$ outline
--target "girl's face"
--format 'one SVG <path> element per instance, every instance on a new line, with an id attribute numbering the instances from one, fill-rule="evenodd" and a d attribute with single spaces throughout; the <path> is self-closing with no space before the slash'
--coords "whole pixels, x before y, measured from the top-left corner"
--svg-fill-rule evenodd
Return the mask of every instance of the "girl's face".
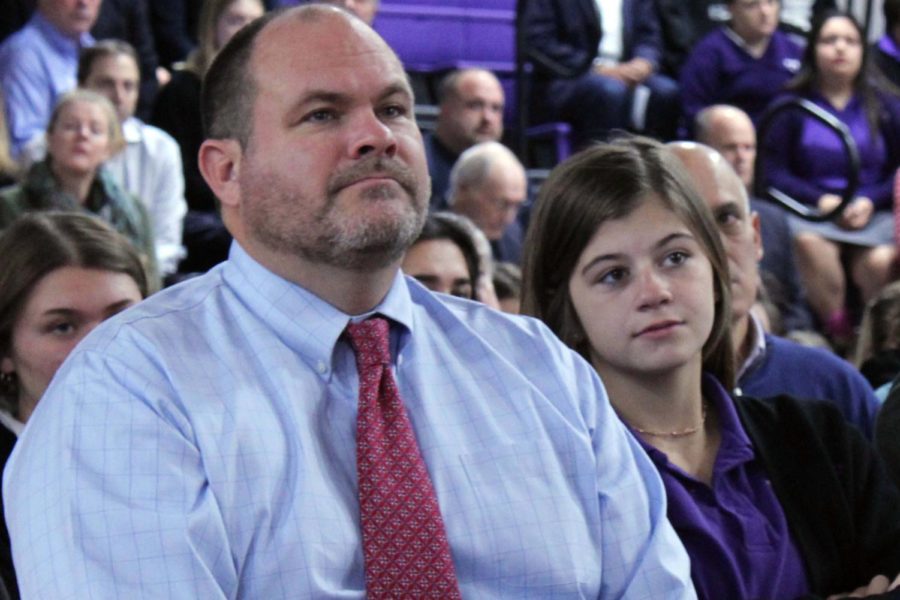
<path id="1" fill-rule="evenodd" d="M 239 30 L 257 18 L 262 16 L 264 12 L 262 5 L 258 0 L 235 0 L 228 7 L 219 17 L 216 23 L 216 33 L 215 37 L 217 50 L 221 49 Z"/>
<path id="2" fill-rule="evenodd" d="M 862 42 L 859 33 L 851 20 L 845 17 L 834 17 L 827 20 L 821 29 L 815 45 L 815 61 L 821 77 L 837 80 L 853 81 L 860 72 L 862 65 L 863 51 Z"/>
<path id="3" fill-rule="evenodd" d="M 25 421 L 46 389 L 56 371 L 77 343 L 102 321 L 141 300 L 139 287 L 131 276 L 118 272 L 76 267 L 62 267 L 51 272 L 42 278 L 30 293 L 20 314 L 13 327 L 9 355 L 1 358 L 0 367 L 4 373 L 15 373 L 18 381 L 20 420 Z"/>
<path id="4" fill-rule="evenodd" d="M 569 281 L 571 301 L 588 339 L 592 362 L 602 377 L 663 375 L 676 369 L 692 365 L 699 369 L 702 364 L 702 349 L 712 330 L 715 314 L 715 304 L 712 266 L 690 229 L 655 197 L 651 196 L 641 202 L 637 208 L 625 218 L 607 221 L 596 232 L 580 256 Z"/>
<path id="5" fill-rule="evenodd" d="M 73 101 L 62 108 L 53 127 L 48 133 L 48 154 L 52 157 L 54 170 L 61 174 L 76 176 L 92 177 L 98 167 L 110 156 L 110 130 L 109 115 L 99 104 L 85 101 Z"/>

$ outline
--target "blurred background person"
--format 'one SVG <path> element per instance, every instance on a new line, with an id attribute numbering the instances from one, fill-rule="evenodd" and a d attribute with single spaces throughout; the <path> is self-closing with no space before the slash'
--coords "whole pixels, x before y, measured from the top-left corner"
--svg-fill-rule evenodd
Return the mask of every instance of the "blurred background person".
<path id="1" fill-rule="evenodd" d="M 432 291 L 469 299 L 476 299 L 476 283 L 480 277 L 478 253 L 469 233 L 456 219 L 450 218 L 444 213 L 433 213 L 427 217 L 422 231 L 414 243 L 407 251 L 401 265 L 403 272 L 417 280 Z"/>
<path id="2" fill-rule="evenodd" d="M 188 212 L 185 218 L 183 240 L 187 255 L 178 269 L 184 273 L 203 272 L 227 258 L 231 238 L 219 215 L 215 197 L 200 173 L 197 158 L 200 146 L 204 138 L 201 115 L 200 94 L 202 79 L 219 49 L 236 33 L 248 23 L 264 14 L 265 8 L 260 0 L 207 0 L 203 5 L 199 18 L 198 45 L 188 58 L 184 67 L 173 72 L 172 79 L 158 94 L 151 123 L 167 132 L 178 142 L 181 154 Z"/>
<path id="3" fill-rule="evenodd" d="M 104 167 L 124 189 L 142 201 L 151 219 L 160 274 L 166 276 L 173 274 L 184 254 L 182 243 L 183 222 L 187 209 L 184 193 L 184 183 L 180 150 L 173 138 L 163 130 L 145 123 L 135 116 L 139 91 L 139 68 L 134 48 L 120 40 L 103 40 L 82 52 L 79 60 L 78 83 L 80 87 L 98 92 L 108 98 L 116 110 L 122 132 L 125 147 L 105 162 Z M 24 153 L 30 162 L 42 160 L 46 154 L 46 136 L 40 136 L 27 145 Z"/>
<path id="4" fill-rule="evenodd" d="M 490 71 L 478 68 L 456 70 L 445 76 L 441 81 L 438 91 L 439 110 L 434 131 L 423 136 L 429 171 L 432 185 L 431 210 L 446 210 L 448 203 L 451 170 L 463 152 L 479 143 L 501 140 L 503 133 L 503 118 L 505 103 L 505 94 L 497 77 Z"/>
<path id="5" fill-rule="evenodd" d="M 695 46 L 681 72 L 681 97 L 686 126 L 691 127 L 697 114 L 702 108 L 715 104 L 728 104 L 741 108 L 756 122 L 773 98 L 780 94 L 783 86 L 799 69 L 802 49 L 784 33 L 778 30 L 780 5 L 779 0 L 729 0 L 730 22 L 707 35 Z"/>
<path id="6" fill-rule="evenodd" d="M 524 231 L 518 218 L 520 210 L 527 199 L 528 185 L 525 169 L 516 156 L 506 147 L 498 142 L 484 142 L 468 148 L 459 158 L 450 173 L 449 210 L 467 217 L 484 232 L 490 242 L 492 255 L 495 261 L 504 261 L 518 264 L 521 260 Z"/>
<path id="7" fill-rule="evenodd" d="M 0 235 L 0 345 L 0 464 L 4 465 L 25 425 L 55 373 L 74 346 L 100 322 L 138 302 L 149 293 L 148 281 L 140 259 L 132 244 L 101 220 L 84 214 L 53 212 L 24 215 Z M 19 598 L 6 527 L 0 522 L 0 575 L 12 597 Z"/>
<path id="8" fill-rule="evenodd" d="M 760 232 L 764 254 L 759 262 L 760 272 L 767 295 L 779 313 L 783 329 L 774 332 L 780 335 L 799 330 L 812 332 L 813 320 L 805 299 L 796 266 L 790 227 L 784 210 L 771 202 L 753 197 L 753 186 L 757 149 L 756 130 L 749 116 L 742 110 L 734 106 L 717 104 L 702 109 L 696 116 L 694 130 L 696 140 L 718 151 L 732 167 L 740 178 L 750 198 L 751 218 L 759 221 L 755 225 Z"/>
<path id="9" fill-rule="evenodd" d="M 900 160 L 900 99 L 884 92 L 874 74 L 867 70 L 867 49 L 859 23 L 849 14 L 829 10 L 814 23 L 803 58 L 803 67 L 789 87 L 797 96 L 809 100 L 844 123 L 855 141 L 860 157 L 859 186 L 852 201 L 835 221 L 818 224 L 791 217 L 798 267 L 809 304 L 825 333 L 839 346 L 847 344 L 853 335 L 853 320 L 846 306 L 848 279 L 857 287 L 864 303 L 873 298 L 888 280 L 895 256 L 893 206 L 893 179 Z M 779 116 L 765 144 L 767 185 L 777 188 L 800 202 L 824 211 L 833 210 L 841 201 L 840 194 L 847 185 L 849 165 L 840 139 L 823 124 L 796 111 Z"/>
<path id="10" fill-rule="evenodd" d="M 3 42 L 0 48 L 0 88 L 5 96 L 7 123 L 10 131 L 13 154 L 16 159 L 26 143 L 46 129 L 52 111 L 61 95 L 75 88 L 78 57 L 80 50 L 93 44 L 95 39 L 89 33 L 97 18 L 101 0 L 37 0 L 36 10 L 26 25 Z"/>
<path id="11" fill-rule="evenodd" d="M 900 373 L 900 282 L 894 282 L 884 287 L 865 307 L 855 350 L 854 362 L 875 389 L 877 397 L 882 401 L 886 398 L 892 382 Z"/>
<path id="12" fill-rule="evenodd" d="M 99 216 L 108 222 L 134 244 L 146 262 L 154 282 L 157 278 L 155 250 L 150 220 L 142 203 L 122 189 L 102 166 L 109 156 L 121 150 L 123 143 L 118 117 L 109 100 L 93 91 L 77 90 L 63 96 L 52 113 L 47 132 L 47 158 L 31 166 L 22 183 L 0 191 L 0 231 L 9 226 L 21 215 L 29 212 L 55 210 L 83 210 Z"/>

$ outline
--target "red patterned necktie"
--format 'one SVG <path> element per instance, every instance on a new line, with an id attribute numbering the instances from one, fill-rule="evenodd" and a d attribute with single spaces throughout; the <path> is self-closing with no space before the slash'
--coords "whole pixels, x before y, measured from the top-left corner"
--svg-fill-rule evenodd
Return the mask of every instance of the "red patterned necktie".
<path id="1" fill-rule="evenodd" d="M 357 428 L 357 468 L 367 596 L 370 600 L 386 598 L 429 598 L 461 599 L 451 554 L 435 493 L 390 367 L 388 323 L 384 318 L 376 317 L 347 327 L 347 332 L 355 352 L 360 382 Z"/>

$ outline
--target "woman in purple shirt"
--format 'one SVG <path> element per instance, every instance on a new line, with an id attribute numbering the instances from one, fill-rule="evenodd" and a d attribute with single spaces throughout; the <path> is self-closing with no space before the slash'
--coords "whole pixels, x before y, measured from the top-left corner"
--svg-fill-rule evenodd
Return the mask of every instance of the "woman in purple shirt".
<path id="1" fill-rule="evenodd" d="M 735 373 L 730 334 L 730 288 L 727 259 L 713 218 L 672 153 L 653 140 L 634 138 L 584 150 L 555 169 L 540 191 L 525 247 L 523 311 L 542 319 L 564 341 L 592 363 L 601 376 L 616 411 L 657 466 L 668 493 L 668 516 L 691 557 L 693 581 L 701 598 L 790 598 L 848 592 L 868 583 L 879 573 L 895 578 L 900 569 L 900 496 L 865 440 L 828 404 L 780 397 L 765 401 L 729 396 Z"/>
<path id="2" fill-rule="evenodd" d="M 867 50 L 860 27 L 854 17 L 831 10 L 813 24 L 800 73 L 789 85 L 789 89 L 835 116 L 847 126 L 858 148 L 861 161 L 859 184 L 855 199 L 835 222 L 814 224 L 794 218 L 793 224 L 798 264 L 810 305 L 826 332 L 839 341 L 853 331 L 845 307 L 846 280 L 848 276 L 859 289 L 864 303 L 874 297 L 887 281 L 895 256 L 892 209 L 892 183 L 900 161 L 900 100 L 880 90 L 887 84 L 866 68 Z M 819 122 L 798 112 L 791 112 L 772 125 L 772 136 L 762 142 L 768 183 L 804 203 L 828 212 L 840 202 L 840 194 L 847 184 L 848 162 L 839 138 Z"/>

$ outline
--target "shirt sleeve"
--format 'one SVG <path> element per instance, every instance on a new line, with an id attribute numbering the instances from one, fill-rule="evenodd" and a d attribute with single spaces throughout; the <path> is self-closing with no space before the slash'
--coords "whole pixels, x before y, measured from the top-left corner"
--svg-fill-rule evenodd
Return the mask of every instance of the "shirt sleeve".
<path id="1" fill-rule="evenodd" d="M 22 597 L 40 599 L 157 597 L 195 599 L 234 598 L 237 592 L 237 575 L 220 509 L 205 474 L 203 461 L 192 435 L 191 424 L 169 395 L 174 395 L 155 359 L 107 351 L 102 356 L 90 350 L 74 354 L 62 368 L 32 417 L 4 474 L 4 499 Z"/>
<path id="2" fill-rule="evenodd" d="M 582 411 L 593 425 L 592 441 L 596 459 L 596 478 L 603 530 L 602 538 L 603 572 L 601 577 L 603 598 L 697 598 L 690 576 L 689 558 L 681 542 L 666 516 L 667 507 L 665 490 L 656 468 L 613 410 L 603 386 L 593 368 L 578 357 L 575 366 L 580 376 L 578 387 L 582 401 Z"/>
<path id="3" fill-rule="evenodd" d="M 185 255 L 182 246 L 183 223 L 187 210 L 181 155 L 177 143 L 166 134 L 160 130 L 159 147 L 159 164 L 155 166 L 156 177 L 154 195 L 150 203 L 150 214 L 154 230 L 158 263 L 161 274 L 165 275 L 176 272 L 179 260 Z"/>
<path id="4" fill-rule="evenodd" d="M 1 85 L 6 106 L 7 125 L 10 133 L 13 154 L 17 157 L 28 141 L 45 130 L 51 110 L 51 100 L 54 96 L 45 72 L 44 67 L 33 49 L 26 49 L 18 52 L 8 48 L 0 59 L 0 63 L 3 63 Z"/>

